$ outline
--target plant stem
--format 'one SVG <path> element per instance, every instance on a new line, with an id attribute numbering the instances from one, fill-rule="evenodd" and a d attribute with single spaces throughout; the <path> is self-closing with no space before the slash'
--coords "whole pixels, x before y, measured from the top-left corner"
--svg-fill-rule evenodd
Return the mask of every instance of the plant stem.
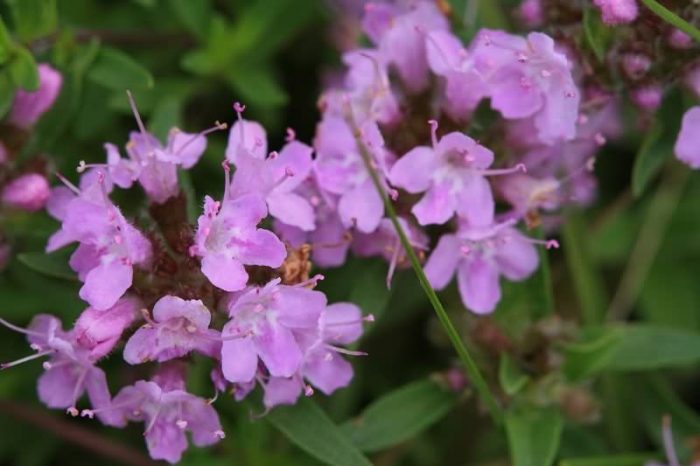
<path id="1" fill-rule="evenodd" d="M 544 247 L 539 247 L 538 251 L 540 266 L 538 274 L 538 280 L 540 283 L 540 288 L 544 305 L 535 315 L 536 318 L 540 318 L 554 314 L 555 310 L 555 303 L 554 292 L 551 275 L 551 267 L 550 267 L 548 250 Z M 537 230 L 537 237 L 541 240 L 546 240 L 544 229 L 540 226 Z"/>
<path id="2" fill-rule="evenodd" d="M 643 3 L 654 13 L 662 19 L 692 37 L 697 41 L 700 42 L 700 30 L 699 30 L 683 19 L 679 17 L 674 13 L 659 3 L 655 0 L 642 0 Z"/>
<path id="3" fill-rule="evenodd" d="M 492 417 L 499 425 L 503 419 L 502 410 L 489 388 L 482 374 L 462 341 L 458 332 L 448 315 L 436 293 L 430 284 L 424 272 L 416 254 L 400 224 L 395 210 L 385 190 L 373 164 L 372 159 L 360 136 L 361 132 L 352 118 L 351 125 L 355 134 L 360 153 L 374 185 L 383 202 L 388 215 L 410 260 L 413 269 L 437 316 L 466 370 L 477 392 L 487 407 Z"/>

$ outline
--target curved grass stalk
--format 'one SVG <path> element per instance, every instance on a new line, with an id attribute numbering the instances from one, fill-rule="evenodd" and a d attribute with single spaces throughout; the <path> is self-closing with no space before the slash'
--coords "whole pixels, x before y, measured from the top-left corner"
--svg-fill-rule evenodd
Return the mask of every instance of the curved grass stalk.
<path id="1" fill-rule="evenodd" d="M 655 0 L 641 0 L 650 10 L 666 22 L 670 24 L 689 35 L 697 41 L 700 42 L 700 31 L 692 25 L 659 3 Z"/>

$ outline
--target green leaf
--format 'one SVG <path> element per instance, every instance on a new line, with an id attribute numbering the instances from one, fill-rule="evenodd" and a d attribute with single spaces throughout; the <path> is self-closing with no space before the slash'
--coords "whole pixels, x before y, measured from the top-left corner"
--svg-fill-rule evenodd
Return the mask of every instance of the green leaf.
<path id="1" fill-rule="evenodd" d="M 590 7 L 584 10 L 583 23 L 586 41 L 589 46 L 594 53 L 599 62 L 604 63 L 608 43 L 612 35 L 612 29 L 608 27 L 602 22 L 598 10 Z"/>
<path id="2" fill-rule="evenodd" d="M 557 410 L 549 409 L 535 408 L 522 411 L 507 413 L 505 421 L 506 430 L 513 466 L 550 466 L 554 461 L 558 448 L 563 427 L 563 419 Z"/>
<path id="3" fill-rule="evenodd" d="M 13 57 L 8 66 L 10 76 L 16 87 L 20 87 L 28 91 L 34 91 L 38 89 L 39 85 L 39 77 L 36 63 L 33 56 L 26 48 L 19 47 L 14 50 Z"/>
<path id="4" fill-rule="evenodd" d="M 506 353 L 502 353 L 499 366 L 499 382 L 503 390 L 510 396 L 512 396 L 519 392 L 529 381 L 529 377 L 525 375 L 510 357 Z"/>
<path id="5" fill-rule="evenodd" d="M 141 89 L 153 87 L 154 81 L 150 72 L 143 66 L 128 55 L 117 49 L 103 46 L 99 52 L 87 75 L 93 81 L 113 90 L 124 91 L 131 89 Z"/>
<path id="6" fill-rule="evenodd" d="M 603 371 L 626 371 L 649 370 L 667 367 L 688 365 L 700 361 L 700 334 L 683 330 L 642 324 L 623 326 L 614 326 L 603 329 L 596 329 L 594 337 L 568 346 L 565 351 L 566 357 L 564 365 L 564 372 L 570 379 L 577 379 Z"/>
<path id="7" fill-rule="evenodd" d="M 412 383 L 392 392 L 371 404 L 358 418 L 348 422 L 342 426 L 343 430 L 357 447 L 366 452 L 374 452 L 397 444 L 413 437 L 429 427 L 440 419 L 450 411 L 454 405 L 456 400 L 455 396 L 431 380 L 425 380 Z"/>
<path id="8" fill-rule="evenodd" d="M 293 442 L 305 451 L 316 458 L 332 466 L 372 466 L 369 461 L 351 442 L 348 438 L 327 416 L 316 403 L 303 396 L 296 405 L 277 407 L 267 415 L 266 419 L 282 432 Z"/>
<path id="9" fill-rule="evenodd" d="M 18 255 L 18 260 L 31 269 L 35 271 L 48 276 L 67 280 L 76 281 L 77 279 L 75 272 L 71 270 L 68 264 L 68 258 L 67 253 L 61 252 L 52 253 L 48 254 L 40 252 L 35 252 L 23 253 Z"/>
<path id="10" fill-rule="evenodd" d="M 5 63 L 9 58 L 14 47 L 13 42 L 7 30 L 2 18 L 0 18 L 0 65 Z"/>
<path id="11" fill-rule="evenodd" d="M 643 140 L 634 163 L 632 178 L 632 190 L 634 195 L 638 197 L 642 195 L 653 178 L 659 171 L 663 164 L 673 153 L 673 149 L 680 127 L 683 110 L 683 101 L 681 92 L 676 88 L 665 98 L 651 126 Z"/>
<path id="12" fill-rule="evenodd" d="M 244 101 L 252 106 L 263 107 L 276 107 L 285 104 L 288 100 L 287 92 L 282 88 L 273 70 L 266 66 L 256 65 L 240 66 L 236 72 L 230 74 L 229 79 L 234 88 Z"/>
<path id="13" fill-rule="evenodd" d="M 56 0 L 7 0 L 11 8 L 17 35 L 24 41 L 30 41 L 39 37 L 45 36 L 51 33 L 56 29 L 57 23 L 57 17 Z"/>
<path id="14" fill-rule="evenodd" d="M 193 34 L 201 39 L 206 37 L 209 31 L 209 26 L 211 19 L 212 9 L 210 0 L 199 0 L 195 1 L 189 0 L 170 0 L 170 4 L 177 17 L 184 26 Z"/>

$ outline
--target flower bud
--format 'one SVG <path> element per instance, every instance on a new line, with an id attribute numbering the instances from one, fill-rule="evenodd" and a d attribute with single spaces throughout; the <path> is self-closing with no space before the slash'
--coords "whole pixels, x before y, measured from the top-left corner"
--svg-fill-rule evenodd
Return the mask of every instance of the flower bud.
<path id="1" fill-rule="evenodd" d="M 50 193 L 50 188 L 48 182 L 44 176 L 34 173 L 30 173 L 21 176 L 12 181 L 4 187 L 1 197 L 2 203 L 11 207 L 32 212 L 37 211 L 43 208 L 47 201 Z"/>
<path id="2" fill-rule="evenodd" d="M 47 64 L 40 64 L 38 67 L 39 81 L 39 88 L 33 92 L 28 92 L 20 89 L 16 94 L 9 117 L 9 123 L 17 127 L 25 129 L 33 126 L 42 115 L 52 106 L 60 91 L 62 83 L 62 77 L 60 73 Z"/>
<path id="3" fill-rule="evenodd" d="M 650 58 L 644 54 L 634 53 L 629 53 L 622 56 L 622 68 L 627 77 L 633 80 L 637 80 L 643 77 L 650 69 L 652 63 Z"/>
<path id="4" fill-rule="evenodd" d="M 635 0 L 594 0 L 594 4 L 600 9 L 603 22 L 609 25 L 616 25 L 630 23 L 636 19 L 638 15 L 638 6 Z"/>
<path id="5" fill-rule="evenodd" d="M 632 90 L 630 96 L 632 102 L 642 110 L 651 111 L 655 111 L 661 104 L 663 96 L 663 90 L 659 84 L 652 84 L 646 86 L 637 88 Z"/>
<path id="6" fill-rule="evenodd" d="M 84 348 L 91 350 L 91 355 L 98 359 L 108 354 L 116 344 L 124 331 L 134 320 L 139 304 L 137 300 L 128 298 L 119 300 L 112 308 L 102 311 L 89 307 L 81 314 L 76 323 L 74 329 L 77 342 Z"/>
<path id="7" fill-rule="evenodd" d="M 539 27 L 544 21 L 544 16 L 542 0 L 524 0 L 517 9 L 517 15 L 522 22 L 528 27 L 532 28 Z"/>
<path id="8" fill-rule="evenodd" d="M 667 40 L 670 47 L 681 50 L 690 49 L 693 45 L 693 39 L 689 35 L 682 31 L 674 28 L 669 34 Z"/>

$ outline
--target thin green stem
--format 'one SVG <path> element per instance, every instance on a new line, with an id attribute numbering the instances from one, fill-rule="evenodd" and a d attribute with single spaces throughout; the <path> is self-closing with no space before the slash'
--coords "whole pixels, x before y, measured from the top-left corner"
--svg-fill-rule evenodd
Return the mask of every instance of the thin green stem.
<path id="1" fill-rule="evenodd" d="M 493 419 L 500 424 L 504 418 L 501 408 L 489 388 L 477 365 L 462 341 L 457 329 L 451 321 L 439 298 L 427 279 L 419 260 L 404 231 L 401 226 L 394 208 L 373 165 L 372 159 L 360 137 L 356 137 L 362 158 L 374 185 L 384 204 L 387 213 L 399 237 L 400 241 L 408 256 L 419 281 L 441 323 L 466 370 L 477 392 L 488 409 Z M 356 134 L 360 135 L 360 131 L 352 120 L 351 124 Z"/>
<path id="2" fill-rule="evenodd" d="M 642 0 L 643 3 L 654 13 L 662 19 L 692 37 L 697 41 L 700 42 L 700 31 L 692 25 L 659 3 L 655 0 Z"/>

